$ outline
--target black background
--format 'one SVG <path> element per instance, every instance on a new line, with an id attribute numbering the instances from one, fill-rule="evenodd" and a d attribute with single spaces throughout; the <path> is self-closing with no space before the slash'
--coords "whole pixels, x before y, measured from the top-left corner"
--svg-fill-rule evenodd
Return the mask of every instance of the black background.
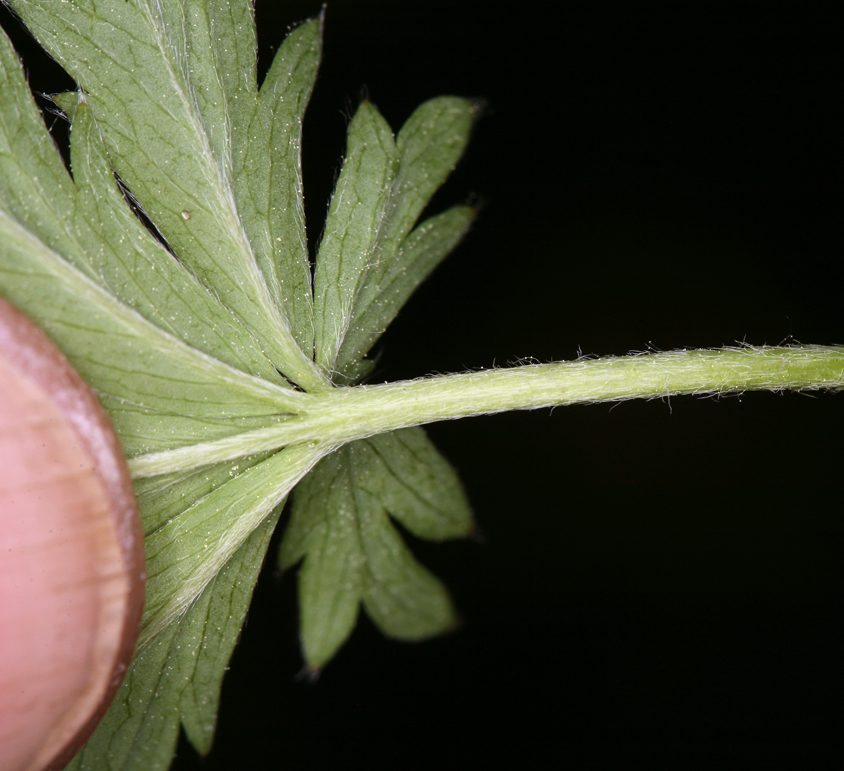
<path id="1" fill-rule="evenodd" d="M 840 743 L 842 712 L 842 548 L 840 395 L 750 394 L 720 400 L 684 398 L 501 415 L 430 426 L 430 435 L 460 471 L 485 535 L 485 543 L 411 544 L 418 556 L 450 585 L 465 622 L 459 633 L 417 646 L 384 641 L 366 619 L 315 685 L 299 678 L 294 579 L 267 567 L 224 686 L 216 747 L 204 762 L 183 741 L 175 768 L 233 769 L 369 767 L 422 768 L 439 761 L 536 765 L 549 756 L 578 765 L 616 748 L 634 759 L 651 747 L 731 745 L 731 755 L 797 748 L 803 761 Z M 325 58 L 306 124 L 304 160 L 311 237 L 316 239 L 343 147 L 347 116 L 366 93 L 396 129 L 420 101 L 445 92 L 488 100 L 466 157 L 432 208 L 479 199 L 485 206 L 473 232 L 417 294 L 383 339 L 377 379 L 393 380 L 535 358 L 544 361 L 634 350 L 789 342 L 844 343 L 840 310 L 842 237 L 840 40 L 828 4 L 733 4 L 728 12 L 704 3 L 538 2 L 500 6 L 473 0 L 334 0 L 326 15 Z M 320 2 L 258 2 L 263 66 L 291 23 L 318 13 Z M 34 87 L 51 92 L 64 86 L 25 49 Z"/>

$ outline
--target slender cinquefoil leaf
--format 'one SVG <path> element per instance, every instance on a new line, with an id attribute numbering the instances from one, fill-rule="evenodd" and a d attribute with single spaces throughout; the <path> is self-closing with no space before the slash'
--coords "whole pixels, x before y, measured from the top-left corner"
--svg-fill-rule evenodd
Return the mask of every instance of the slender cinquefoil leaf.
<path id="1" fill-rule="evenodd" d="M 418 107 L 404 125 L 397 136 L 397 145 L 400 161 L 399 171 L 391 191 L 390 203 L 386 211 L 386 222 L 380 237 L 381 247 L 386 257 L 393 254 L 412 228 L 425 206 L 453 169 L 465 149 L 477 106 L 469 100 L 451 96 L 443 96 L 428 101 Z M 381 261 L 382 268 L 375 275 L 383 275 L 387 266 Z"/>
<path id="2" fill-rule="evenodd" d="M 368 365 L 363 358 L 409 294 L 467 230 L 473 211 L 459 206 L 414 227 L 422 210 L 463 151 L 474 111 L 470 102 L 451 97 L 425 103 L 396 137 L 372 105 L 363 103 L 350 128 L 348 155 L 331 206 L 316 268 L 317 298 L 313 301 L 299 166 L 302 119 L 314 82 L 321 52 L 321 21 L 306 22 L 289 35 L 258 90 L 252 0 L 13 0 L 14 9 L 80 87 L 55 99 L 72 123 L 70 173 L 56 152 L 5 35 L 0 43 L 0 292 L 47 330 L 95 390 L 110 416 L 132 467 L 145 537 L 148 583 L 141 639 L 135 662 L 111 710 L 72 767 L 82 769 L 164 769 L 171 759 L 181 723 L 200 753 L 210 749 L 222 679 L 281 503 L 301 478 L 313 470 L 299 495 L 281 555 L 284 566 L 305 557 L 301 581 L 303 646 L 309 666 L 323 666 L 353 627 L 360 603 L 387 635 L 419 640 L 454 626 L 453 607 L 442 584 L 412 558 L 389 514 L 419 537 L 440 540 L 470 533 L 471 516 L 455 474 L 418 428 L 338 448 L 331 436 L 296 434 L 322 396 L 305 393 L 355 381 Z"/>
<path id="3" fill-rule="evenodd" d="M 130 453 L 174 448 L 263 426 L 296 409 L 299 397 L 279 375 L 241 322 L 142 226 L 129 209 L 117 184 L 87 95 L 61 99 L 74 120 L 71 149 L 74 178 L 69 175 L 48 136 L 5 35 L 0 42 L 0 245 L 0 286 L 3 294 L 39 322 L 60 345 L 96 390 L 114 420 L 125 450 Z M 149 580 L 142 642 L 146 644 L 113 708 L 86 751 L 84 764 L 149 768 L 168 766 L 182 714 L 192 740 L 204 751 L 210 746 L 220 682 L 239 628 L 275 517 L 262 524 L 303 474 L 329 449 L 297 444 L 275 453 L 137 482 L 145 534 Z M 259 550 L 247 546 L 257 538 L 262 544 Z"/>
<path id="4" fill-rule="evenodd" d="M 3 95 L 0 117 L 0 230 L 3 246 L 0 276 L 1 293 L 44 327 L 109 406 L 133 405 L 141 419 L 121 437 L 125 450 L 130 453 L 166 428 L 166 415 L 182 415 L 193 427 L 165 445 L 178 446 L 195 442 L 202 432 L 201 421 L 208 417 L 221 437 L 267 421 L 265 416 L 289 409 L 297 397 L 278 378 L 245 331 L 134 219 L 107 172 L 87 106 L 78 110 L 78 135 L 73 137 L 78 180 L 71 179 L 48 136 L 7 37 L 0 35 L 0 85 Z M 259 380 L 242 370 L 267 374 Z"/>
<path id="5" fill-rule="evenodd" d="M 469 536 L 474 528 L 470 508 L 458 476 L 451 465 L 435 447 L 422 428 L 410 428 L 374 437 L 361 444 L 360 451 L 366 455 L 369 472 L 357 480 L 359 486 L 381 501 L 390 514 L 416 536 L 433 541 Z"/>
<path id="6" fill-rule="evenodd" d="M 473 519 L 453 469 L 433 447 L 421 429 L 415 428 L 352 443 L 325 458 L 297 489 L 291 518 L 281 547 L 280 564 L 285 569 L 304 557 L 299 582 L 302 648 L 309 667 L 319 670 L 336 652 L 354 628 L 360 602 L 384 633 L 399 639 L 418 640 L 446 631 L 455 624 L 455 615 L 445 587 L 415 560 L 387 516 L 388 512 L 420 537 L 438 540 L 470 534 Z"/>
<path id="7" fill-rule="evenodd" d="M 3 259 L 0 269 L 3 295 L 38 322 L 63 349 L 83 375 L 105 395 L 143 405 L 162 414 L 184 414 L 201 417 L 272 415 L 288 410 L 295 401 L 289 398 L 289 390 L 249 376 L 193 349 L 154 326 L 88 279 L 5 212 L 0 209 L 0 237 L 3 243 Z"/>

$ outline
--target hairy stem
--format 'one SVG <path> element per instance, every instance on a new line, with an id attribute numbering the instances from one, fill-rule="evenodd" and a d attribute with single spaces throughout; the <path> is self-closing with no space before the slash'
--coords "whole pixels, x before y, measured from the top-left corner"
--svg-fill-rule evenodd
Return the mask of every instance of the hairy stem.
<path id="1" fill-rule="evenodd" d="M 370 386 L 345 387 L 303 396 L 304 409 L 299 415 L 282 417 L 277 425 L 218 441 L 140 457 L 129 461 L 134 476 L 147 476 L 189 468 L 304 441 L 319 441 L 335 445 L 409 426 L 462 417 L 520 409 L 689 394 L 714 395 L 755 390 L 807 390 L 844 388 L 844 346 L 802 346 L 798 347 L 751 347 L 663 352 L 496 369 Z"/>

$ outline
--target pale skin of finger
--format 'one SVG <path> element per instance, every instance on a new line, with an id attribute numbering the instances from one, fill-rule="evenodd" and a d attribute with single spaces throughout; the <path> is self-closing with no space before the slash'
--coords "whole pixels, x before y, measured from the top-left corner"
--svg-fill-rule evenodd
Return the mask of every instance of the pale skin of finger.
<path id="1" fill-rule="evenodd" d="M 0 301 L 0 771 L 39 771 L 62 768 L 98 722 L 110 702 L 128 666 L 140 624 L 144 585 L 142 535 L 129 475 L 117 441 L 95 397 L 44 335 L 9 305 Z"/>

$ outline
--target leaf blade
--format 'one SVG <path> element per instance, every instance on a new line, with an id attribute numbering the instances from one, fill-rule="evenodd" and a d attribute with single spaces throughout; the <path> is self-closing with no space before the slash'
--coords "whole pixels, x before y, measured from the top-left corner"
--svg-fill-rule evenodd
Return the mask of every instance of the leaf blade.
<path id="1" fill-rule="evenodd" d="M 298 397 L 263 356 L 243 327 L 164 250 L 134 218 L 117 189 L 86 102 L 74 109 L 76 126 L 71 133 L 76 181 L 68 175 L 39 115 L 11 44 L 3 34 L 2 43 L 3 104 L 0 117 L 0 222 L 5 248 L 0 268 L 3 295 L 46 330 L 95 390 L 119 427 L 124 450 L 130 455 L 191 445 L 207 434 L 221 438 L 271 424 L 274 415 L 295 409 Z"/>
<path id="2" fill-rule="evenodd" d="M 116 0 L 79 0 L 58 4 L 41 0 L 15 0 L 13 7 L 48 50 L 82 86 L 101 131 L 112 164 L 177 254 L 189 265 L 199 280 L 243 321 L 274 366 L 305 388 L 323 388 L 327 383 L 295 341 L 288 323 L 271 296 L 236 208 L 231 165 L 214 152 L 223 133 L 229 142 L 228 127 L 216 124 L 196 101 L 189 67 L 198 65 L 198 82 L 212 82 L 220 73 L 205 71 L 212 65 L 207 58 L 192 61 L 186 42 L 186 22 L 177 2 L 132 5 Z M 188 30 L 195 35 L 203 33 L 198 24 Z M 191 50 L 200 46 L 197 38 L 192 40 Z"/>
<path id="3" fill-rule="evenodd" d="M 422 534 L 433 535 L 440 540 L 470 532 L 471 514 L 463 496 L 447 517 L 431 502 L 437 500 L 437 493 L 420 496 L 420 488 L 434 479 L 454 473 L 419 430 L 409 429 L 396 433 L 407 434 L 398 445 L 415 448 L 414 462 L 436 459 L 426 482 L 418 473 L 409 481 L 402 469 L 410 459 L 408 453 L 391 471 L 367 439 L 346 445 L 322 460 L 298 487 L 279 553 L 279 564 L 284 570 L 303 559 L 299 577 L 300 637 L 305 664 L 314 672 L 325 666 L 352 633 L 362 602 L 369 616 L 386 635 L 403 640 L 421 640 L 453 629 L 457 620 L 448 592 L 440 581 L 417 562 L 386 515 L 391 505 Z M 377 448 L 388 453 L 397 446 L 396 439 Z"/>
<path id="4" fill-rule="evenodd" d="M 355 301 L 373 260 L 380 227 L 397 167 L 397 152 L 391 128 L 370 103 L 362 102 L 349 126 L 347 155 L 332 198 L 315 273 L 315 359 L 327 373 L 335 373 L 337 354 L 348 332 Z"/>
<path id="5" fill-rule="evenodd" d="M 217 486 L 156 529 L 145 533 L 147 580 L 146 600 L 138 646 L 145 646 L 185 611 L 202 592 L 270 511 L 282 501 L 297 483 L 332 448 L 316 443 L 288 446 L 242 472 L 234 462 L 231 479 Z"/>
<path id="6" fill-rule="evenodd" d="M 456 471 L 437 449 L 421 427 L 413 427 L 371 437 L 358 443 L 358 453 L 366 453 L 366 466 L 371 470 L 361 482 L 361 486 L 381 501 L 389 514 L 418 537 L 434 541 L 439 541 L 470 536 L 475 529 L 472 511 Z"/>
<path id="7" fill-rule="evenodd" d="M 1 209 L 0 231 L 5 247 L 0 271 L 3 295 L 46 330 L 89 383 L 93 383 L 99 392 L 167 413 L 200 416 L 276 414 L 292 407 L 297 397 L 290 390 L 247 375 L 193 349 L 154 326 L 118 301 L 66 262 Z"/>
<path id="8" fill-rule="evenodd" d="M 277 52 L 259 93 L 254 114 L 249 124 L 249 141 L 242 151 L 235 153 L 235 195 L 260 266 L 278 305 L 284 309 L 294 336 L 307 356 L 313 356 L 313 305 L 310 263 L 306 236 L 301 167 L 301 143 L 302 121 L 314 84 L 321 56 L 321 19 L 306 22 L 290 32 Z"/>
<path id="9" fill-rule="evenodd" d="M 424 207 L 454 167 L 465 148 L 476 111 L 475 103 L 456 97 L 440 97 L 421 104 L 402 127 L 388 160 L 383 152 L 368 164 L 361 162 L 364 152 L 388 146 L 374 130 L 365 134 L 366 119 L 378 113 L 365 102 L 350 125 L 348 158 L 341 175 L 329 215 L 326 238 L 320 248 L 316 266 L 315 305 L 317 309 L 317 359 L 337 384 L 349 385 L 365 375 L 369 364 L 361 360 L 412 291 L 464 234 L 471 219 L 468 209 L 455 209 L 448 215 L 422 224 L 415 236 L 411 232 Z M 349 233 L 349 248 L 344 248 L 343 239 Z M 384 123 L 379 129 L 382 134 L 389 132 Z M 385 196 L 381 188 L 390 187 Z"/>
<path id="10" fill-rule="evenodd" d="M 172 763 L 181 720 L 192 743 L 204 755 L 210 748 L 222 679 L 245 617 L 257 577 L 279 515 L 277 509 L 250 536 L 182 618 L 136 657 L 112 705 L 92 736 L 67 768 L 73 771 L 165 771 Z"/>
<path id="11" fill-rule="evenodd" d="M 381 509 L 368 520 L 362 534 L 367 568 L 364 581 L 365 587 L 362 599 L 366 612 L 382 633 L 397 640 L 420 641 L 449 632 L 457 626 L 458 619 L 448 592 L 443 583 L 413 558 L 406 544 Z"/>
<path id="12" fill-rule="evenodd" d="M 400 166 L 391 197 L 391 206 L 386 215 L 387 225 L 381 240 L 381 247 L 386 255 L 392 255 L 413 227 L 425 206 L 453 169 L 464 152 L 477 111 L 477 105 L 469 100 L 452 96 L 443 96 L 429 100 L 418 107 L 402 127 L 396 139 L 400 160 Z"/>
<path id="13" fill-rule="evenodd" d="M 337 384 L 349 384 L 359 381 L 367 372 L 371 364 L 364 358 L 417 288 L 439 264 L 460 242 L 469 230 L 476 216 L 475 210 L 467 206 L 456 206 L 430 218 L 416 227 L 402 243 L 379 280 L 367 282 L 356 299 L 349 328 L 338 353 L 336 368 L 344 376 Z"/>
<path id="14" fill-rule="evenodd" d="M 80 96 L 71 127 L 71 161 L 77 193 L 76 204 L 78 215 L 73 222 L 82 242 L 96 244 L 98 248 L 88 248 L 73 260 L 114 296 L 165 331 L 181 339 L 189 345 L 239 369 L 280 385 L 287 385 L 244 328 L 141 224 L 129 209 L 118 187 L 84 96 Z"/>

